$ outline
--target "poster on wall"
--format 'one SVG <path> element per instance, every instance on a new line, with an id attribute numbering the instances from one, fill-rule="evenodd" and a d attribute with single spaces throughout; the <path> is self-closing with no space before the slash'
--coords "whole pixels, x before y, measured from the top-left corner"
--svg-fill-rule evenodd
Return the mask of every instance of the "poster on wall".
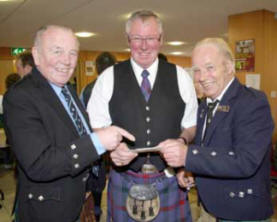
<path id="1" fill-rule="evenodd" d="M 260 90 L 260 74 L 247 74 L 246 77 L 246 81 L 245 79 L 246 85 L 247 87 L 251 87 L 256 89 L 259 90 Z"/>
<path id="2" fill-rule="evenodd" d="M 235 55 L 235 66 L 237 71 L 248 71 L 246 72 L 254 71 L 255 69 L 255 43 L 253 39 L 249 39 L 251 40 L 244 40 L 238 41 L 236 42 Z"/>
<path id="3" fill-rule="evenodd" d="M 93 76 L 94 74 L 94 70 L 95 70 L 94 66 L 95 67 L 94 61 L 86 61 L 85 64 L 85 72 L 87 76 Z"/>

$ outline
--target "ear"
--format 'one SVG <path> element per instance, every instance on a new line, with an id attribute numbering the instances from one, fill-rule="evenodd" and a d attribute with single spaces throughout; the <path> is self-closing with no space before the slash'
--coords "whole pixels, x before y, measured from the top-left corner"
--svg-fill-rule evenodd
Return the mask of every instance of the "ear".
<path id="1" fill-rule="evenodd" d="M 32 48 L 32 53 L 34 60 L 36 66 L 38 66 L 40 63 L 38 48 L 35 46 L 33 47 Z"/>
<path id="2" fill-rule="evenodd" d="M 226 64 L 227 73 L 230 74 L 232 74 L 232 76 L 235 72 L 235 63 L 233 61 L 227 60 L 225 64 Z"/>
<path id="3" fill-rule="evenodd" d="M 164 45 L 163 44 L 163 32 L 160 36 L 160 46 Z"/>

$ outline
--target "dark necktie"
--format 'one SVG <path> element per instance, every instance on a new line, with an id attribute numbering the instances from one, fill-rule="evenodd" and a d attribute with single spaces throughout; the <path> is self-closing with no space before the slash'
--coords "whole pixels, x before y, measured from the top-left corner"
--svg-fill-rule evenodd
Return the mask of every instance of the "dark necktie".
<path id="1" fill-rule="evenodd" d="M 64 96 L 70 111 L 71 115 L 73 118 L 75 124 L 77 128 L 78 132 L 80 136 L 85 135 L 87 132 L 80 117 L 76 108 L 73 102 L 68 90 L 64 87 L 63 87 L 61 92 Z M 94 163 L 91 169 L 91 173 L 96 177 L 100 176 L 99 175 L 99 167 L 100 169 L 99 161 L 98 161 Z"/>
<path id="2" fill-rule="evenodd" d="M 74 121 L 74 123 L 77 128 L 77 130 L 80 136 L 81 136 L 87 133 L 82 121 L 78 113 L 77 109 L 74 104 L 68 90 L 64 87 L 63 87 L 61 92 L 64 96 L 70 111 L 72 117 Z"/>
<path id="3" fill-rule="evenodd" d="M 203 140 L 202 138 L 203 141 L 206 135 L 207 130 L 211 122 L 213 117 L 213 113 L 214 109 L 219 101 L 217 100 L 214 102 L 208 103 L 207 107 L 208 105 L 208 107 L 206 119 L 206 124 L 205 131 L 203 136 Z"/>
<path id="4" fill-rule="evenodd" d="M 141 74 L 143 78 L 141 85 L 141 90 L 144 96 L 146 101 L 148 101 L 151 94 L 151 86 L 150 82 L 148 78 L 149 72 L 147 70 L 143 70 L 142 74 Z"/>

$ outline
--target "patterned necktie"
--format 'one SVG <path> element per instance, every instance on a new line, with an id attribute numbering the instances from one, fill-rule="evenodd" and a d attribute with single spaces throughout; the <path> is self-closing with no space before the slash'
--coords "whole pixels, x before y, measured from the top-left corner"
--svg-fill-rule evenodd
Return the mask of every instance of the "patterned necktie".
<path id="1" fill-rule="evenodd" d="M 70 111 L 72 117 L 77 128 L 79 135 L 81 136 L 87 133 L 85 128 L 78 113 L 77 109 L 74 104 L 71 96 L 70 95 L 68 90 L 64 87 L 63 86 L 61 93 L 62 91 L 63 96 L 64 96 Z"/>
<path id="2" fill-rule="evenodd" d="M 149 72 L 147 70 L 143 70 L 142 74 L 141 74 L 143 78 L 141 85 L 141 90 L 144 96 L 146 101 L 148 101 L 151 94 L 151 86 L 150 82 L 148 78 Z"/>
<path id="3" fill-rule="evenodd" d="M 214 102 L 208 103 L 207 107 L 208 106 L 206 121 L 206 125 L 205 130 L 203 137 L 203 139 L 202 139 L 203 141 L 206 135 L 207 130 L 211 122 L 213 117 L 213 113 L 214 109 L 219 101 L 217 100 Z"/>

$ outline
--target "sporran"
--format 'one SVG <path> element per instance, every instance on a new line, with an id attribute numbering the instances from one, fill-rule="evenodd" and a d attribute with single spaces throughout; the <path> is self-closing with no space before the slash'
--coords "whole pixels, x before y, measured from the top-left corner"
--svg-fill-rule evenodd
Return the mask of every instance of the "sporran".
<path id="1" fill-rule="evenodd" d="M 156 189 L 154 184 L 135 184 L 130 188 L 126 202 L 126 205 L 127 211 L 130 217 L 137 221 L 144 222 L 150 221 L 154 219 L 158 214 L 160 209 L 160 200 L 158 192 Z"/>

